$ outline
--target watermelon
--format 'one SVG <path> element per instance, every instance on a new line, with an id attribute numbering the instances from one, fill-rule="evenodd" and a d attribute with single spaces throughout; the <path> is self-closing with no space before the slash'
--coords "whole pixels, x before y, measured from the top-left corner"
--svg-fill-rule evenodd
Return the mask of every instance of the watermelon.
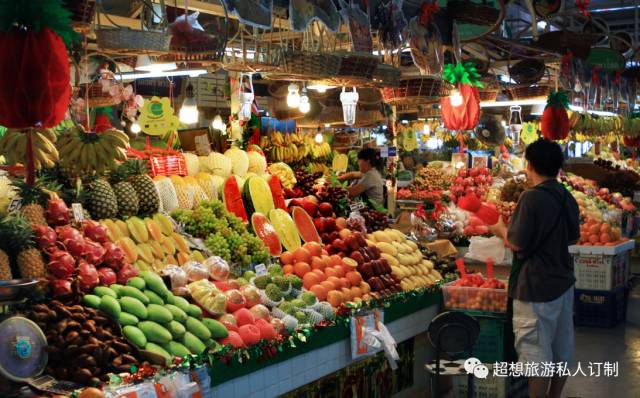
<path id="1" fill-rule="evenodd" d="M 305 243 L 310 242 L 314 242 L 321 243 L 321 240 L 316 228 L 312 219 L 306 211 L 302 207 L 296 206 L 292 206 L 292 216 L 295 223 L 300 236 Z"/>
<path id="2" fill-rule="evenodd" d="M 291 251 L 298 249 L 301 245 L 300 237 L 296 226 L 292 219 L 286 211 L 281 209 L 274 209 L 269 212 L 269 217 L 270 221 L 273 226 L 280 241 L 286 250 Z"/>
<path id="3" fill-rule="evenodd" d="M 255 176 L 248 179 L 245 183 L 242 191 L 246 209 L 249 215 L 255 212 L 259 212 L 263 214 L 269 214 L 269 211 L 275 208 L 271 191 L 267 182 L 260 177 Z"/>
<path id="4" fill-rule="evenodd" d="M 248 223 L 248 219 L 246 211 L 243 203 L 242 196 L 236 177 L 232 175 L 226 179 L 224 184 L 223 195 L 224 202 L 226 207 L 228 211 L 240 218 L 246 223 Z"/>
<path id="5" fill-rule="evenodd" d="M 281 183 L 279 179 L 276 175 L 271 175 L 268 182 L 270 188 L 274 203 L 275 208 L 278 208 L 283 210 L 287 210 L 284 193 L 282 187 Z"/>
<path id="6" fill-rule="evenodd" d="M 256 236 L 258 236 L 269 250 L 271 256 L 279 256 L 282 252 L 281 244 L 275 229 L 264 214 L 257 212 L 251 216 L 251 225 Z"/>

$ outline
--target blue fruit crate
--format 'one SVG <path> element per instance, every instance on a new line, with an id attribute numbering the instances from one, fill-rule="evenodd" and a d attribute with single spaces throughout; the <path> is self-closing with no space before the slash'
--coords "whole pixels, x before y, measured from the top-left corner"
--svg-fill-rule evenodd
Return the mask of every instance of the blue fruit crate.
<path id="1" fill-rule="evenodd" d="M 611 291 L 585 290 L 575 289 L 574 322 L 575 326 L 583 326 L 609 328 L 613 327 L 620 322 L 625 321 L 628 295 L 628 288 L 625 286 L 621 286 Z"/>

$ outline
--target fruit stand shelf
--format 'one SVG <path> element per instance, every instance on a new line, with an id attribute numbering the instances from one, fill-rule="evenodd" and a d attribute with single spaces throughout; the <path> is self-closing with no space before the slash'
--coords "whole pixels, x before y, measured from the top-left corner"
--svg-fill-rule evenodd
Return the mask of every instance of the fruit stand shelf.
<path id="1" fill-rule="evenodd" d="M 221 362 L 214 364 L 210 369 L 213 396 L 233 396 L 239 398 L 247 396 L 273 397 L 290 391 L 348 366 L 352 363 L 350 344 L 349 327 L 341 323 L 333 326 L 319 329 L 307 338 L 307 342 L 299 345 L 294 349 L 286 348 L 271 359 L 258 362 L 256 358 L 252 358 L 242 364 L 234 363 L 227 365 Z M 384 322 L 397 343 L 425 332 L 431 320 L 440 310 L 443 295 L 439 291 L 425 294 L 403 303 L 395 303 L 384 309 Z"/>

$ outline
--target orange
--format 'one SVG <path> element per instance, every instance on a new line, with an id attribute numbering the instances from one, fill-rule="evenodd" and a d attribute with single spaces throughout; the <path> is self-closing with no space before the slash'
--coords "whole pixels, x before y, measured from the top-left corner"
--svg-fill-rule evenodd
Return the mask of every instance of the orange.
<path id="1" fill-rule="evenodd" d="M 287 251 L 286 251 L 281 254 L 280 259 L 282 265 L 286 265 L 293 264 L 294 260 L 293 259 L 293 255 L 291 252 Z"/>
<path id="2" fill-rule="evenodd" d="M 589 231 L 590 234 L 596 234 L 600 232 L 600 224 L 594 224 L 590 226 Z"/>
<path id="3" fill-rule="evenodd" d="M 353 286 L 355 287 L 351 287 L 351 294 L 352 300 L 359 298 L 362 296 L 362 291 L 359 287 Z"/>
<path id="4" fill-rule="evenodd" d="M 336 286 L 331 282 L 327 280 L 320 282 L 320 285 L 328 291 L 335 290 L 336 288 Z"/>
<path id="5" fill-rule="evenodd" d="M 363 281 L 362 283 L 361 281 L 360 287 L 364 295 L 370 293 L 370 287 L 368 283 Z M 364 297 L 363 298 L 364 300 Z"/>
<path id="6" fill-rule="evenodd" d="M 324 272 L 327 277 L 338 277 L 339 279 L 339 275 L 338 273 L 335 269 L 335 267 L 329 267 L 325 268 Z"/>
<path id="7" fill-rule="evenodd" d="M 333 307 L 337 307 L 341 305 L 343 301 L 343 298 L 342 293 L 336 290 L 332 290 L 327 293 L 327 299 L 326 299 Z"/>
<path id="8" fill-rule="evenodd" d="M 589 242 L 593 244 L 596 244 L 598 242 L 599 238 L 599 235 L 598 237 L 597 233 L 595 233 L 589 236 Z"/>
<path id="9" fill-rule="evenodd" d="M 608 243 L 612 240 L 611 239 L 610 235 L 606 232 L 603 232 L 600 234 L 599 241 L 604 243 Z"/>
<path id="10" fill-rule="evenodd" d="M 313 270 L 318 269 L 322 269 L 321 270 L 325 268 L 325 262 L 319 257 L 312 257 L 311 264 L 312 271 Z"/>
<path id="11" fill-rule="evenodd" d="M 347 222 L 345 218 L 343 217 L 339 217 L 335 219 L 336 225 L 336 226 L 339 231 L 343 229 L 347 228 Z"/>
<path id="12" fill-rule="evenodd" d="M 301 248 L 296 249 L 293 254 L 293 258 L 295 262 L 299 262 L 310 263 L 311 259 L 311 255 L 309 251 L 303 247 L 299 247 Z"/>
<path id="13" fill-rule="evenodd" d="M 347 302 L 352 300 L 351 291 L 349 288 L 343 288 L 339 291 L 341 291 L 343 298 L 344 301 Z"/>
<path id="14" fill-rule="evenodd" d="M 326 300 L 327 292 L 327 290 L 321 285 L 319 284 L 311 286 L 308 290 L 309 290 L 315 294 L 318 299 L 318 300 L 322 301 Z"/>
<path id="15" fill-rule="evenodd" d="M 334 285 L 336 289 L 341 289 L 339 288 L 345 287 L 342 282 L 341 279 L 335 276 L 329 276 L 327 279 L 327 281 L 332 283 Z"/>
<path id="16" fill-rule="evenodd" d="M 303 245 L 303 249 L 304 248 L 313 256 L 320 256 L 322 253 L 322 248 L 320 244 L 316 242 L 308 242 Z"/>
<path id="17" fill-rule="evenodd" d="M 345 270 L 341 264 L 333 267 L 333 269 L 338 277 L 342 277 L 346 274 Z"/>
<path id="18" fill-rule="evenodd" d="M 346 277 L 343 277 L 339 278 L 343 287 L 349 288 L 351 287 L 351 283 L 350 282 Z"/>
<path id="19" fill-rule="evenodd" d="M 323 281 L 327 279 L 327 275 L 325 275 L 325 273 L 321 270 L 317 269 L 312 271 L 313 272 L 317 275 L 320 281 Z"/>
<path id="20" fill-rule="evenodd" d="M 332 266 L 340 265 L 342 262 L 342 258 L 338 255 L 335 254 L 330 256 L 331 263 L 331 267 Z"/>
<path id="21" fill-rule="evenodd" d="M 348 279 L 352 286 L 358 286 L 362 283 L 362 278 L 361 274 L 357 271 L 351 271 L 346 274 L 346 278 Z"/>
<path id="22" fill-rule="evenodd" d="M 349 257 L 343 257 L 342 260 L 343 264 L 353 269 L 355 269 L 357 266 L 358 265 L 356 261 L 353 259 Z"/>
<path id="23" fill-rule="evenodd" d="M 307 262 L 296 262 L 294 266 L 294 272 L 297 276 L 301 278 L 312 269 L 310 267 Z"/>
<path id="24" fill-rule="evenodd" d="M 315 273 L 311 272 L 308 272 L 308 273 L 304 275 L 302 279 L 303 281 L 303 287 L 308 290 L 313 286 L 318 284 L 320 281 L 318 277 Z"/>
<path id="25" fill-rule="evenodd" d="M 282 266 L 283 273 L 286 275 L 291 274 L 294 272 L 294 266 L 289 264 Z"/>

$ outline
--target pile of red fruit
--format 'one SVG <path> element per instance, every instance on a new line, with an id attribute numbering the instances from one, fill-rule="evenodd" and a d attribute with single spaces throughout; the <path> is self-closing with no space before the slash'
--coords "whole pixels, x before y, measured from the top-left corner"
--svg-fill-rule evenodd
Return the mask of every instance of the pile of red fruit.
<path id="1" fill-rule="evenodd" d="M 128 279 L 138 274 L 137 269 L 127 262 L 123 251 L 115 244 L 108 239 L 106 227 L 95 221 L 83 221 L 80 230 L 68 225 L 58 226 L 54 228 L 42 225 L 33 225 L 37 245 L 44 253 L 46 258 L 52 296 L 61 299 L 72 298 L 75 285 L 79 291 L 85 293 L 94 289 L 98 284 L 108 286 L 115 283 L 125 284 Z"/>
<path id="2" fill-rule="evenodd" d="M 235 311 L 222 315 L 218 319 L 228 331 L 228 336 L 219 342 L 224 345 L 229 344 L 236 348 L 240 347 L 244 347 L 256 344 L 261 340 L 266 340 L 270 341 L 276 339 L 283 326 L 280 320 L 271 318 L 268 308 L 260 303 L 259 295 L 256 302 L 243 301 L 243 304 L 228 304 L 234 300 L 233 296 L 242 295 L 236 290 L 231 290 L 226 293 L 228 299 L 227 304 L 228 310 L 233 309 Z M 255 287 L 249 287 L 255 289 Z"/>
<path id="3" fill-rule="evenodd" d="M 452 202 L 457 203 L 458 199 L 463 196 L 472 193 L 476 195 L 480 200 L 484 200 L 489 189 L 493 183 L 493 179 L 488 168 L 482 167 L 478 168 L 467 169 L 463 168 L 458 171 L 458 174 L 450 188 L 450 198 Z"/>

